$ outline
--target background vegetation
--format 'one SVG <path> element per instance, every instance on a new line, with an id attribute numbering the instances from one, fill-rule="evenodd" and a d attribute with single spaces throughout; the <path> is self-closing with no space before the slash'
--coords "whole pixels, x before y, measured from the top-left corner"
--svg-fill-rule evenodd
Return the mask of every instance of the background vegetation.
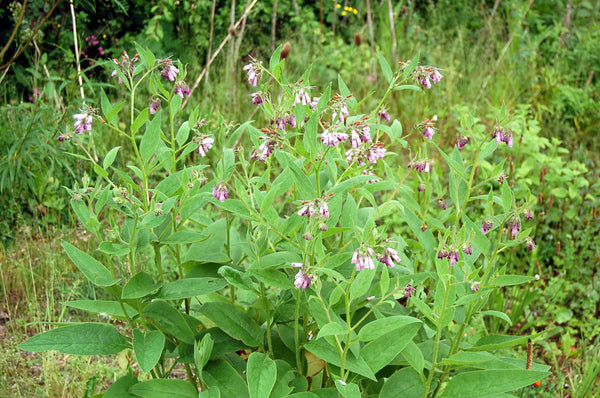
<path id="1" fill-rule="evenodd" d="M 72 11 L 67 1 L 53 3 L 34 0 L 0 10 L 0 43 L 5 43 L 0 54 L 1 103 L 0 122 L 0 237 L 3 243 L 0 336 L 7 353 L 0 361 L 0 390 L 7 396 L 90 396 L 101 391 L 113 381 L 98 375 L 120 375 L 128 360 L 119 356 L 108 362 L 49 353 L 33 355 L 14 348 L 24 338 L 46 329 L 49 323 L 90 317 L 60 304 L 64 301 L 92 297 L 96 293 L 78 275 L 71 262 L 62 254 L 59 241 L 64 235 L 83 244 L 91 239 L 71 214 L 66 187 L 85 186 L 82 175 L 95 176 L 58 138 L 72 128 L 72 116 L 82 104 L 82 91 L 89 106 L 103 89 L 112 94 L 122 89 L 111 76 L 111 58 L 133 49 L 136 41 L 161 57 L 171 56 L 185 64 L 189 83 L 203 76 L 189 100 L 213 126 L 223 120 L 234 125 L 263 116 L 254 112 L 242 67 L 251 56 L 267 60 L 275 47 L 287 42 L 292 46 L 286 68 L 298 76 L 312 64 L 311 83 L 320 87 L 341 75 L 359 97 L 370 101 L 372 90 L 387 86 L 376 61 L 378 51 L 393 62 L 404 61 L 420 50 L 422 63 L 440 66 L 445 78 L 436 95 L 402 94 L 387 103 L 389 113 L 401 120 L 405 130 L 436 113 L 441 137 L 449 144 L 464 126 L 461 119 L 466 110 L 493 117 L 502 103 L 511 115 L 516 144 L 506 161 L 505 172 L 514 191 L 536 195 L 534 238 L 538 248 L 531 254 L 507 250 L 506 261 L 513 273 L 540 276 L 536 284 L 510 288 L 490 299 L 489 308 L 510 312 L 512 326 L 491 320 L 480 326 L 491 331 L 518 333 L 544 330 L 548 337 L 535 350 L 536 359 L 552 366 L 553 377 L 529 392 L 533 396 L 592 396 L 598 393 L 600 338 L 600 251 L 598 205 L 600 195 L 598 130 L 600 126 L 600 56 L 599 1 L 524 1 L 319 1 L 118 1 L 76 2 Z M 107 150 L 120 143 L 111 136 L 96 140 L 97 147 Z M 118 162 L 127 164 L 127 154 L 121 153 Z M 492 130 L 494 126 L 479 123 L 483 129 Z"/>

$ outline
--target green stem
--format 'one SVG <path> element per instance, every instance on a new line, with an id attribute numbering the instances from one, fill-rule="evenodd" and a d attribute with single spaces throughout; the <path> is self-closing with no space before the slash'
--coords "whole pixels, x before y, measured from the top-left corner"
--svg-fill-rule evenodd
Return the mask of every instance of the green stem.
<path id="1" fill-rule="evenodd" d="M 185 367 L 188 378 L 196 390 L 198 390 L 198 387 L 197 382 L 195 376 L 194 376 L 189 363 L 185 363 Z"/>
<path id="2" fill-rule="evenodd" d="M 296 363 L 297 369 L 300 374 L 303 374 L 303 370 L 302 370 L 300 353 L 299 328 L 300 305 L 301 297 L 301 290 L 296 288 L 296 303 L 294 323 L 294 337 L 295 349 Z"/>
<path id="3" fill-rule="evenodd" d="M 423 398 L 428 398 L 429 391 L 437 365 L 437 360 L 442 332 L 443 327 L 442 322 L 444 318 L 444 314 L 446 310 L 448 300 L 449 292 L 449 286 L 444 286 L 445 290 L 444 300 L 443 305 L 439 318 L 436 333 L 436 337 L 434 346 L 434 350 L 431 369 L 425 384 Z"/>

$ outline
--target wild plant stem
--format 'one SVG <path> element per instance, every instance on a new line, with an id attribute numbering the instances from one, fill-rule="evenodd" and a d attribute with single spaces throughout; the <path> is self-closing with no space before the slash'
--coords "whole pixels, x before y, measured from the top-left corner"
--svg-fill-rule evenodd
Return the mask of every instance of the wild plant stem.
<path id="1" fill-rule="evenodd" d="M 439 350 L 439 346 L 441 338 L 443 327 L 443 320 L 447 305 L 449 293 L 449 286 L 445 286 L 445 282 L 444 284 L 440 278 L 440 280 L 444 285 L 445 291 L 443 306 L 440 314 L 439 315 L 437 328 L 436 333 L 436 337 L 434 346 L 434 350 L 431 369 L 425 384 L 423 398 L 427 398 L 431 384 L 437 365 L 437 359 Z M 448 275 L 451 275 L 452 270 L 450 269 Z"/>

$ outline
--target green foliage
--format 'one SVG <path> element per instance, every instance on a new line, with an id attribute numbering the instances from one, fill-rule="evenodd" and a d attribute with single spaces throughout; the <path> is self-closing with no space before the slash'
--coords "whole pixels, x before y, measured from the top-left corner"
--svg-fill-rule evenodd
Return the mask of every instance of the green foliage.
<path id="1" fill-rule="evenodd" d="M 51 225 L 69 221 L 65 185 L 78 220 L 99 242 L 97 250 L 86 253 L 65 242 L 65 250 L 90 283 L 89 298 L 64 303 L 72 308 L 125 320 L 138 362 L 160 379 L 167 376 L 172 356 L 187 364 L 188 379 L 210 387 L 203 396 L 227 395 L 232 382 L 242 391 L 263 391 L 244 376 L 244 366 L 231 351 L 261 347 L 264 366 L 277 371 L 264 377 L 273 397 L 279 391 L 311 394 L 291 383 L 309 373 L 305 348 L 327 360 L 327 369 L 315 377 L 334 394 L 414 394 L 452 392 L 452 384 L 483 371 L 513 371 L 496 361 L 492 370 L 468 362 L 466 372 L 451 364 L 485 333 L 527 334 L 546 329 L 543 357 L 550 363 L 571 360 L 598 336 L 595 264 L 600 256 L 597 216 L 599 181 L 595 132 L 598 121 L 598 5 L 576 1 L 569 13 L 562 1 L 488 3 L 475 1 L 395 2 L 368 10 L 365 2 L 333 3 L 280 2 L 275 15 L 272 3 L 258 2 L 235 32 L 229 29 L 250 2 L 224 3 L 167 0 L 155 5 L 143 2 L 75 3 L 86 95 L 86 106 L 100 104 L 92 135 L 75 135 L 71 143 L 55 144 L 60 133 L 71 137 L 71 117 L 62 104 L 76 96 L 69 9 L 63 3 L 46 22 L 41 1 L 29 2 L 28 14 L 9 53 L 25 43 L 36 21 L 44 21 L 36 39 L 8 69 L 2 91 L 7 106 L 0 124 L 13 134 L 2 135 L 3 156 L 0 160 L 0 193 L 4 219 L 2 241 L 14 239 L 18 224 Z M 331 122 L 327 120 L 336 95 L 347 98 L 351 116 L 344 121 L 349 126 L 365 114 L 372 132 L 386 145 L 386 157 L 368 173 L 385 177 L 373 184 L 338 150 L 324 151 L 319 137 Z M 156 72 L 155 58 L 170 55 L 189 82 L 198 76 L 208 56 L 228 33 L 236 33 L 194 95 L 199 109 L 181 108 L 182 101 Z M 272 95 L 256 114 L 239 70 L 249 55 L 264 60 L 282 40 L 292 43 L 292 54 L 282 61 L 277 48 L 265 73 L 272 79 L 260 87 Z M 289 114 L 307 123 L 289 134 L 265 163 L 247 160 L 265 139 L 258 128 Z M 352 273 L 352 250 L 369 247 L 382 251 L 384 238 L 390 240 L 402 259 L 401 266 Z M 141 60 L 133 76 L 117 67 L 123 86 L 107 77 L 116 65 L 104 59 L 135 43 Z M 445 77 L 434 96 L 408 79 L 418 64 L 439 65 Z M 125 376 L 111 388 L 111 394 L 149 394 L 156 389 L 190 389 Z M 299 221 L 294 212 L 313 199 L 327 200 L 332 216 L 323 223 Z M 287 293 L 294 281 L 289 263 L 302 261 L 315 279 L 302 298 Z M 300 85 L 322 93 L 316 109 L 291 102 Z M 474 251 L 449 269 L 435 254 L 445 249 L 462 250 L 464 244 Z M 405 317 L 421 321 L 386 330 L 369 341 L 363 339 L 375 325 Z M 423 120 L 434 116 L 439 133 L 431 144 L 420 139 Z M 515 146 L 510 150 L 490 136 L 500 126 L 512 131 Z M 431 174 L 414 174 L 403 165 L 419 159 L 431 160 Z M 216 139 L 206 158 L 194 153 L 203 136 Z M 209 192 L 222 180 L 231 197 L 222 203 Z M 151 94 L 162 98 L 161 112 L 151 116 L 146 103 Z M 389 125 L 375 116 L 383 104 L 394 119 Z M 84 175 L 80 159 L 92 160 L 82 183 L 74 183 L 73 175 Z M 36 103 L 19 103 L 37 88 L 44 87 Z M 520 216 L 524 226 L 514 237 L 507 229 Z M 402 289 L 410 282 L 418 291 L 404 302 Z M 465 136 L 473 138 L 464 151 L 452 147 Z M 487 235 L 479 232 L 484 218 L 494 223 Z M 522 244 L 533 237 L 537 249 L 524 252 Z M 8 28 L 16 20 L 5 11 L 0 13 Z M 579 394 L 590 394 L 597 386 L 588 381 Z M 532 209 L 535 222 L 525 222 L 522 211 Z M 209 34 L 212 5 L 216 10 L 213 33 Z M 219 111 L 230 120 L 257 120 L 240 124 L 225 122 Z M 368 382 L 369 377 L 389 377 L 385 383 Z M 289 76 L 303 76 L 303 84 L 288 81 Z M 564 369 L 553 368 L 558 385 Z M 288 329 L 300 318 L 303 322 L 295 332 Z M 311 332 L 317 339 L 303 346 Z"/>
<path id="2" fill-rule="evenodd" d="M 360 396 L 360 391 L 386 391 L 384 378 L 399 370 L 400 377 L 418 377 L 414 388 L 425 396 L 457 396 L 468 391 L 482 396 L 515 390 L 549 374 L 544 370 L 525 370 L 522 363 L 496 361 L 491 369 L 479 370 L 478 361 L 462 358 L 461 367 L 455 367 L 455 356 L 472 352 L 490 352 L 523 344 L 527 337 L 483 334 L 476 341 L 462 342 L 465 328 L 479 317 L 490 316 L 511 322 L 505 312 L 485 310 L 486 299 L 498 288 L 530 282 L 532 277 L 507 274 L 497 255 L 525 239 L 529 230 L 517 235 L 514 225 L 522 209 L 508 184 L 490 184 L 498 172 L 493 165 L 476 176 L 480 160 L 494 153 L 493 139 L 482 130 L 473 130 L 468 148 L 443 149 L 426 136 L 433 123 L 427 120 L 410 132 L 425 136 L 412 141 L 419 158 L 410 161 L 411 174 L 395 174 L 380 138 L 391 130 L 383 124 L 382 106 L 392 93 L 412 82 L 428 89 L 426 78 L 438 82 L 436 68 L 417 65 L 418 55 L 394 72 L 384 58 L 379 58 L 389 85 L 371 116 L 363 116 L 348 86 L 338 78 L 340 95 L 331 95 L 331 84 L 313 105 L 304 83 L 287 84 L 277 50 L 267 69 L 255 59 L 246 68 L 250 76 L 268 75 L 273 79 L 263 85 L 261 93 L 278 89 L 285 95 L 275 103 L 266 93 L 262 110 L 277 126 L 262 129 L 252 152 L 228 148 L 226 133 L 218 127 L 207 134 L 195 110 L 186 120 L 179 115 L 182 101 L 177 93 L 184 83 L 178 79 L 173 90 L 163 89 L 158 73 L 166 77 L 176 69 L 171 59 L 156 60 L 150 49 L 138 46 L 139 60 L 125 56 L 118 68 L 130 93 L 129 124 L 122 128 L 112 111 L 125 112 L 102 97 L 103 125 L 93 107 L 75 115 L 74 144 L 93 145 L 92 135 L 77 134 L 102 127 L 120 135 L 133 152 L 136 165 L 118 168 L 118 146 L 110 150 L 101 162 L 84 150 L 99 180 L 93 188 L 72 190 L 72 203 L 78 217 L 100 241 L 101 261 L 65 241 L 63 246 L 68 256 L 91 283 L 113 297 L 111 301 L 65 303 L 95 313 L 103 310 L 126 319 L 133 337 L 125 337 L 111 325 L 83 323 L 61 327 L 32 337 L 19 346 L 27 351 L 52 350 L 75 354 L 107 354 L 133 348 L 140 369 L 153 377 L 145 382 L 126 376 L 107 391 L 158 397 L 166 391 L 181 397 L 194 395 L 199 384 L 207 388 L 207 394 L 261 396 L 281 396 L 309 389 L 305 383 L 291 384 L 308 376 L 309 354 L 320 359 L 323 383 L 348 397 Z M 158 112 L 135 109 L 136 88 L 148 81 L 163 104 Z M 168 357 L 174 357 L 186 366 L 187 381 L 169 379 Z M 479 376 L 496 371 L 504 382 L 482 387 Z M 192 150 L 206 158 L 207 167 L 185 166 Z M 439 153 L 449 174 L 447 183 L 440 178 L 441 169 L 429 160 Z M 483 206 L 472 193 L 482 183 L 491 192 Z M 232 353 L 232 342 L 250 352 L 247 363 Z M 388 205 L 402 209 L 404 218 L 387 216 Z M 194 135 L 176 138 L 184 123 Z M 292 118 L 296 114 L 306 114 L 306 128 Z M 294 278 L 295 293 L 288 291 L 294 267 L 299 269 Z M 476 226 L 489 218 L 494 232 Z M 502 227 L 509 227 L 514 240 L 503 239 Z M 277 340 L 290 353 L 279 358 Z M 407 239 L 420 254 L 408 256 Z M 476 121 L 470 114 L 462 120 L 470 128 Z M 447 195 L 451 208 L 435 205 Z M 350 150 L 342 149 L 344 140 L 352 142 Z M 213 151 L 222 155 L 214 159 L 205 156 Z M 415 183 L 424 184 L 424 189 L 414 190 Z M 426 272 L 416 272 L 418 263 Z"/>

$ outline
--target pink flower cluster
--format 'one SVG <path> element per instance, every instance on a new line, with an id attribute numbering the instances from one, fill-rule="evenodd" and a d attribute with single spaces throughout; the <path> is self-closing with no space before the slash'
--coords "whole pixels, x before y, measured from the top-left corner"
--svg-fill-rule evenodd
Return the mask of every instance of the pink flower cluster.
<path id="1" fill-rule="evenodd" d="M 430 171 L 430 164 L 428 160 L 419 160 L 415 161 L 412 161 L 408 163 L 407 167 L 410 168 L 414 168 L 416 171 L 421 172 L 429 173 Z"/>
<path id="2" fill-rule="evenodd" d="M 383 264 L 389 267 L 394 267 L 396 262 L 400 262 L 401 259 L 398 253 L 395 249 L 386 246 L 383 253 L 376 254 L 374 250 L 370 247 L 364 246 L 364 244 L 354 251 L 351 261 L 356 267 L 356 271 L 359 271 L 363 269 L 375 269 L 375 265 L 373 261 L 373 257 Z"/>
<path id="3" fill-rule="evenodd" d="M 395 265 L 394 261 L 396 262 L 400 262 L 401 260 L 396 250 L 390 247 L 385 247 L 385 251 L 381 254 L 377 254 L 376 259 L 377 257 L 377 260 L 389 267 L 394 267 Z"/>
<path id="4" fill-rule="evenodd" d="M 433 67 L 429 66 L 417 66 L 413 72 L 413 77 L 418 84 L 422 87 L 426 89 L 431 89 L 433 84 L 438 83 L 443 77 L 438 68 Z M 405 64 L 404 63 L 405 67 L 409 64 Z"/>
<path id="5" fill-rule="evenodd" d="M 195 140 L 198 144 L 197 150 L 196 151 L 201 157 L 205 157 L 206 156 L 208 151 L 211 149 L 215 139 L 207 135 L 196 136 Z"/>
<path id="6" fill-rule="evenodd" d="M 117 71 L 118 68 L 126 77 L 131 78 L 135 69 L 135 64 L 139 59 L 139 55 L 137 54 L 132 58 L 130 58 L 126 51 L 123 51 L 123 56 L 122 54 L 120 63 L 118 59 L 114 58 L 112 60 L 116 67 L 113 71 L 111 75 L 118 78 L 119 83 L 122 83 L 122 80 Z"/>
<path id="7" fill-rule="evenodd" d="M 90 107 L 82 109 L 81 113 L 76 114 L 72 115 L 75 121 L 74 124 L 74 130 L 75 134 L 81 134 L 85 131 L 91 131 L 92 125 L 93 116 L 95 112 L 93 108 Z"/>
<path id="8" fill-rule="evenodd" d="M 386 151 L 382 143 L 373 143 L 367 147 L 359 148 L 361 149 L 352 148 L 345 153 L 348 163 L 357 162 L 359 166 L 363 166 L 367 163 L 374 164 L 376 163 L 378 159 L 383 158 Z"/>
<path id="9" fill-rule="evenodd" d="M 459 248 L 452 248 L 449 250 L 445 247 L 439 251 L 437 257 L 439 259 L 448 258 L 450 262 L 450 265 L 455 265 L 457 261 L 458 263 L 460 253 L 458 249 Z"/>
<path id="10" fill-rule="evenodd" d="M 425 120 L 418 125 L 418 128 L 422 130 L 422 133 L 425 138 L 431 140 L 436 131 L 434 124 L 435 120 L 433 119 L 428 119 L 426 118 Z"/>
<path id="11" fill-rule="evenodd" d="M 300 88 L 296 94 L 293 106 L 295 106 L 298 104 L 306 105 L 311 103 L 310 95 L 308 94 L 304 88 Z"/>
<path id="12" fill-rule="evenodd" d="M 213 187 L 213 197 L 214 197 L 220 201 L 223 202 L 228 198 L 228 192 L 229 192 L 227 187 L 222 180 L 221 183 L 218 184 Z"/>
<path id="13" fill-rule="evenodd" d="M 324 145 L 332 147 L 337 145 L 349 138 L 348 134 L 342 131 L 336 131 L 332 128 L 324 130 L 320 137 L 320 138 Z"/>
<path id="14" fill-rule="evenodd" d="M 318 198 L 313 201 L 303 201 L 300 209 L 296 214 L 300 216 L 305 216 L 308 218 L 316 214 L 322 218 L 329 218 L 330 216 L 329 209 L 326 200 L 333 195 L 332 194 L 324 199 Z"/>
<path id="15" fill-rule="evenodd" d="M 482 234 L 486 234 L 487 232 L 493 228 L 493 222 L 494 221 L 485 219 L 482 221 L 481 230 Z"/>
<path id="16" fill-rule="evenodd" d="M 167 58 L 163 60 L 158 60 L 158 63 L 162 66 L 161 73 L 162 76 L 172 82 L 175 81 L 176 78 L 179 72 L 178 68 L 174 66 L 173 61 L 169 58 Z"/>
<path id="17" fill-rule="evenodd" d="M 496 139 L 497 143 L 501 143 L 502 142 L 506 143 L 508 147 L 512 147 L 513 145 L 513 134 L 511 130 L 506 130 L 502 127 L 497 127 L 499 128 L 496 128 L 492 136 L 492 137 Z"/>
<path id="18" fill-rule="evenodd" d="M 258 137 L 264 141 L 260 145 L 258 149 L 254 149 L 251 156 L 251 159 L 256 159 L 261 162 L 265 162 L 270 155 L 279 145 L 280 134 L 278 133 L 276 129 L 271 129 L 263 128 L 261 131 L 266 134 Z"/>
<path id="19" fill-rule="evenodd" d="M 242 69 L 247 71 L 248 75 L 248 82 L 253 86 L 257 86 L 258 80 L 262 77 L 263 71 L 261 66 L 259 62 L 254 59 L 255 58 L 250 57 L 251 59 L 249 63 L 245 65 Z"/>

